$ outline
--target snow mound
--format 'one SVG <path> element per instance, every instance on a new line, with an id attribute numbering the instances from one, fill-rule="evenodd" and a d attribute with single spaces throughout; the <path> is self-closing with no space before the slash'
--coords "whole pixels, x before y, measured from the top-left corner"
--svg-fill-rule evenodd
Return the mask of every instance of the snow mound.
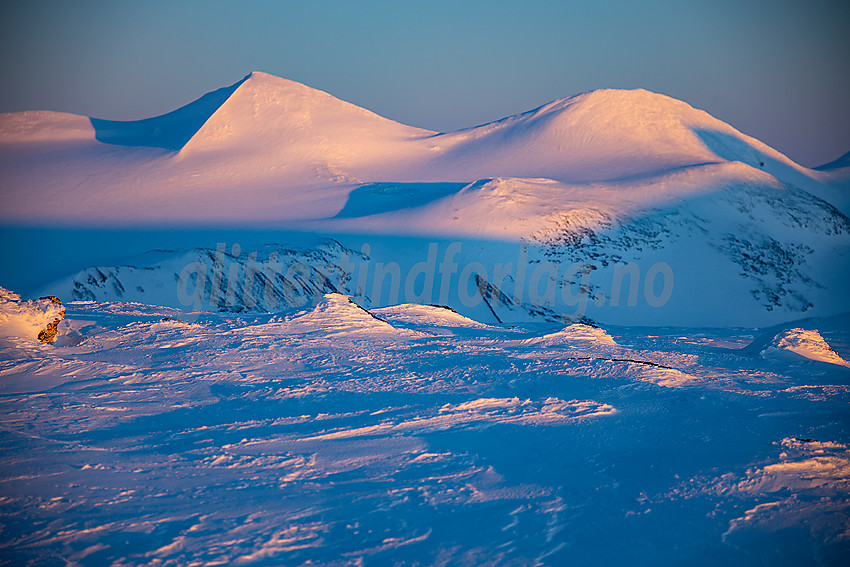
<path id="1" fill-rule="evenodd" d="M 545 227 L 555 224 L 575 230 L 588 230 L 599 229 L 609 220 L 611 206 L 581 191 L 551 179 L 499 177 L 478 180 L 466 186 L 454 195 L 441 199 L 428 206 L 423 212 L 422 219 L 428 219 L 429 227 L 438 228 L 446 233 L 458 233 L 515 238 L 526 238 Z M 408 226 L 415 219 L 405 219 Z"/>
<path id="2" fill-rule="evenodd" d="M 436 327 L 477 328 L 482 329 L 493 328 L 488 325 L 476 321 L 460 314 L 450 307 L 439 305 L 408 304 L 372 309 L 372 313 L 390 322 L 396 322 L 421 326 Z"/>
<path id="3" fill-rule="evenodd" d="M 764 357 L 781 356 L 791 353 L 807 359 L 850 367 L 850 363 L 842 358 L 838 353 L 829 346 L 817 330 L 810 330 L 799 328 L 793 328 L 776 335 L 769 345 L 759 353 Z"/>
<path id="4" fill-rule="evenodd" d="M 53 342 L 58 332 L 58 323 L 64 318 L 65 310 L 61 303 L 56 298 L 48 297 L 35 300 L 23 301 L 18 294 L 4 288 L 0 287 L 0 343 L 16 346 L 29 346 L 42 342 Z"/>
<path id="5" fill-rule="evenodd" d="M 665 368 L 658 366 L 641 365 L 640 370 L 633 369 L 637 378 L 643 381 L 667 388 L 682 388 L 692 386 L 698 382 L 697 378 L 682 371 L 674 368 Z"/>
<path id="6" fill-rule="evenodd" d="M 320 333 L 324 337 L 338 337 L 342 336 L 370 338 L 393 338 L 418 336 L 421 334 L 397 328 L 356 303 L 348 296 L 337 293 L 330 293 L 323 296 L 312 310 L 285 317 L 282 321 L 272 321 L 271 325 L 293 334 L 303 334 Z"/>
<path id="7" fill-rule="evenodd" d="M 470 183 L 412 183 L 374 184 L 358 187 L 351 191 L 343 208 L 334 218 L 317 225 L 325 228 L 373 232 L 379 234 L 455 235 L 517 240 L 532 238 L 547 230 L 593 231 L 607 226 L 615 213 L 634 206 L 636 199 L 620 190 L 616 201 L 610 198 L 614 192 L 609 188 L 573 186 L 548 178 L 495 177 L 479 179 Z"/>
<path id="8" fill-rule="evenodd" d="M 549 397 L 541 401 L 523 400 L 515 398 L 482 398 L 454 405 L 448 404 L 439 409 L 441 414 L 451 416 L 460 421 L 484 420 L 501 423 L 513 423 L 531 425 L 554 424 L 563 423 L 577 419 L 612 414 L 617 410 L 611 405 L 589 400 L 571 400 L 567 401 L 554 397 Z"/>
<path id="9" fill-rule="evenodd" d="M 522 343 L 529 345 L 536 344 L 580 346 L 584 344 L 611 346 L 616 346 L 617 344 L 611 336 L 604 330 L 598 327 L 580 323 L 572 324 L 557 332 L 533 338 L 527 339 Z"/>

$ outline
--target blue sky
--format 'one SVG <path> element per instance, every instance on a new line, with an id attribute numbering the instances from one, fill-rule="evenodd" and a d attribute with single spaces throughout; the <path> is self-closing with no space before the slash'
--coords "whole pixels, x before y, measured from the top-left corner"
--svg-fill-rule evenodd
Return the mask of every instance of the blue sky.
<path id="1" fill-rule="evenodd" d="M 850 53 L 850 9 L 847 2 L 767 0 L 657 1 L 474 1 L 468 2 L 334 1 L 222 2 L 216 1 L 74 2 L 46 1 L 7 2 L 0 9 L 1 112 L 46 108 L 111 119 L 137 119 L 165 113 L 219 87 L 233 83 L 254 69 L 302 82 L 401 122 L 442 132 L 475 125 L 527 110 L 549 101 L 596 88 L 645 88 L 687 101 L 810 166 L 833 160 L 850 149 L 850 73 L 846 62 Z"/>

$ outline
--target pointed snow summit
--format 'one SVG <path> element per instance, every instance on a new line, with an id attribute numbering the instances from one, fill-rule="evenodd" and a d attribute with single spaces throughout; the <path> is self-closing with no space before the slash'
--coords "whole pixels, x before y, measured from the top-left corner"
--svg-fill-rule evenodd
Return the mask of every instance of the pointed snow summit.
<path id="1" fill-rule="evenodd" d="M 292 159 L 315 153 L 336 153 L 341 157 L 355 149 L 361 150 L 377 143 L 396 142 L 433 133 L 395 122 L 321 91 L 296 82 L 260 72 L 254 72 L 232 87 L 233 91 L 209 117 L 182 149 L 183 153 L 207 151 L 236 150 L 242 152 L 253 150 L 276 153 L 291 153 Z"/>
<path id="2" fill-rule="evenodd" d="M 118 145 L 158 147 L 183 153 L 214 151 L 244 153 L 251 150 L 269 153 L 287 150 L 292 158 L 308 156 L 314 152 L 342 152 L 356 141 L 362 146 L 388 138 L 396 141 L 433 133 L 403 125 L 336 98 L 326 92 L 262 72 L 254 71 L 236 83 L 209 93 L 183 107 L 161 116 L 137 121 L 114 121 L 91 118 L 97 138 L 101 142 Z"/>

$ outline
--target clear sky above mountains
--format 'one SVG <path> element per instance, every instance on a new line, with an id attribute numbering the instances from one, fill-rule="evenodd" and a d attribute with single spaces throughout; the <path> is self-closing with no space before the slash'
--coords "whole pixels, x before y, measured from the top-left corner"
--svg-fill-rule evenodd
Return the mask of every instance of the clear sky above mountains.
<path id="1" fill-rule="evenodd" d="M 769 0 L 682 2 L 562 2 L 535 0 L 510 2 L 492 0 L 469 2 L 228 2 L 206 1 L 162 2 L 4 2 L 0 10 L 1 112 L 46 108 L 111 119 L 137 119 L 162 114 L 219 87 L 231 84 L 252 70 L 261 70 L 310 85 L 396 120 L 432 130 L 449 131 L 497 119 L 573 94 L 602 87 L 645 88 L 679 98 L 770 144 L 804 165 L 815 166 L 835 159 L 850 149 L 850 77 L 846 63 L 850 50 L 850 11 L 845 2 Z"/>

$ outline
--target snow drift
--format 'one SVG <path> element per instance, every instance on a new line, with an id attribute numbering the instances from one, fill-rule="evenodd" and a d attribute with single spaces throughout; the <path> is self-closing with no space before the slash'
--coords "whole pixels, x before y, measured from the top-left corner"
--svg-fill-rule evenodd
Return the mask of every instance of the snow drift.
<path id="1" fill-rule="evenodd" d="M 833 349 L 827 343 L 817 330 L 810 330 L 799 328 L 791 328 L 776 335 L 767 347 L 761 350 L 760 354 L 765 357 L 785 357 L 796 358 L 796 357 L 850 367 L 850 363 L 845 360 Z"/>

